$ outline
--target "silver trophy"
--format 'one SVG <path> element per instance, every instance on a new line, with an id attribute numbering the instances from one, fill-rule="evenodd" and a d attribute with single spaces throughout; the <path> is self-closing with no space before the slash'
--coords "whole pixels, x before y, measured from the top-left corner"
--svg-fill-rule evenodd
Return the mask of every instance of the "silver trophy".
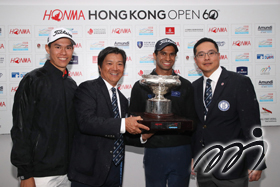
<path id="1" fill-rule="evenodd" d="M 172 87 L 178 86 L 181 85 L 181 81 L 179 80 L 179 76 L 168 75 L 142 75 L 142 79 L 138 82 L 142 85 L 148 86 L 153 92 L 155 95 L 155 97 L 147 100 L 146 103 L 146 114 L 153 115 L 168 116 L 172 116 L 171 109 L 171 100 L 165 98 L 164 95 L 170 91 Z"/>

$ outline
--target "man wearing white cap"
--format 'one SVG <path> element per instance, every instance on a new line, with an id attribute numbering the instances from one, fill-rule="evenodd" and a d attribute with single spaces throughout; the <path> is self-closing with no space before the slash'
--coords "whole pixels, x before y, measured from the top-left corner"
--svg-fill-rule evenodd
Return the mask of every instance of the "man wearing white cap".
<path id="1" fill-rule="evenodd" d="M 77 86 L 74 80 L 68 76 L 68 71 L 66 67 L 72 58 L 75 42 L 70 31 L 64 28 L 57 28 L 52 30 L 48 38 L 45 48 L 49 56 L 49 60 L 46 61 L 44 66 L 34 70 L 25 75 L 21 81 L 14 97 L 13 113 L 13 126 L 11 130 L 11 136 L 13 141 L 13 145 L 11 155 L 11 163 L 16 166 L 18 170 L 18 176 L 21 181 L 20 187 L 48 187 L 52 186 L 61 187 L 70 187 L 70 182 L 66 176 L 68 168 L 74 129 L 76 125 L 75 120 L 75 115 L 72 101 Z"/>

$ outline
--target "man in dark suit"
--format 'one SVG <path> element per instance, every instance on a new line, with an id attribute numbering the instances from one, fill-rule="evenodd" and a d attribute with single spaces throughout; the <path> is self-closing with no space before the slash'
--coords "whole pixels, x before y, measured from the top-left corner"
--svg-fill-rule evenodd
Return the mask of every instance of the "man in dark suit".
<path id="1" fill-rule="evenodd" d="M 123 50 L 113 47 L 107 47 L 98 54 L 98 65 L 100 77 L 94 80 L 87 81 L 81 84 L 76 91 L 74 104 L 75 104 L 79 129 L 75 135 L 74 140 L 72 156 L 70 163 L 70 169 L 68 175 L 70 180 L 72 180 L 72 187 L 87 187 L 91 186 L 106 187 L 117 187 L 122 186 L 123 162 L 124 151 L 123 134 L 126 132 L 133 134 L 137 134 L 141 133 L 141 129 L 149 130 L 149 128 L 136 122 L 142 117 L 131 117 L 125 118 L 128 107 L 128 102 L 124 95 L 117 89 L 116 85 L 123 75 L 126 59 L 126 55 Z"/>
<path id="2" fill-rule="evenodd" d="M 240 142 L 244 145 L 255 140 L 252 134 L 253 129 L 260 127 L 260 118 L 259 107 L 254 89 L 252 84 L 250 78 L 233 72 L 228 71 L 219 65 L 220 55 L 216 42 L 209 38 L 203 38 L 195 44 L 194 49 L 195 62 L 202 71 L 204 76 L 193 82 L 195 101 L 195 106 L 199 119 L 196 131 L 193 137 L 193 142 L 194 160 L 196 160 L 204 150 L 214 145 L 228 146 L 232 143 Z M 249 151 L 247 151 L 245 156 L 241 157 L 237 163 L 226 173 L 221 172 L 228 159 L 233 156 L 233 150 L 228 150 L 223 156 L 223 160 L 209 172 L 204 172 L 205 166 L 213 159 L 209 156 L 206 156 L 201 160 L 197 169 L 197 176 L 199 187 L 248 187 L 248 181 L 256 181 L 260 179 L 262 170 L 266 168 L 265 163 L 260 164 L 257 170 L 252 170 L 256 162 L 259 158 L 259 150 L 253 148 Z"/>

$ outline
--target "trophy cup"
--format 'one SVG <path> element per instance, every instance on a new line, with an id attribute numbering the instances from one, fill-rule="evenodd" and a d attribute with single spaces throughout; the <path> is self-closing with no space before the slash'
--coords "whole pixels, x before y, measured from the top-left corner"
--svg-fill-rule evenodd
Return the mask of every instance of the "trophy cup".
<path id="1" fill-rule="evenodd" d="M 146 101 L 146 108 L 144 113 L 132 113 L 135 115 L 140 115 L 143 119 L 143 121 L 139 121 L 139 123 L 143 124 L 149 127 L 150 131 L 147 132 L 164 131 L 171 130 L 184 131 L 189 130 L 189 131 L 193 130 L 193 121 L 173 114 L 171 110 L 172 103 L 171 100 L 165 98 L 164 95 L 170 92 L 171 88 L 181 85 L 181 81 L 179 80 L 179 76 L 168 75 L 142 75 L 142 79 L 139 81 L 140 85 L 147 86 L 152 90 L 155 95 L 156 96 Z"/>

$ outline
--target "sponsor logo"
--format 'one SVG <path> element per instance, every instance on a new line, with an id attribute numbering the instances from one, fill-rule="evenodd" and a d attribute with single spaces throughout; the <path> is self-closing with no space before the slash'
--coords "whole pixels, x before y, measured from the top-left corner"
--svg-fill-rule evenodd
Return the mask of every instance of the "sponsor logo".
<path id="1" fill-rule="evenodd" d="M 220 55 L 220 60 L 228 60 L 228 56 L 226 55 Z"/>
<path id="2" fill-rule="evenodd" d="M 165 34 L 168 35 L 174 35 L 175 33 L 175 27 L 165 27 Z"/>
<path id="3" fill-rule="evenodd" d="M 12 78 L 23 78 L 27 72 L 12 72 L 11 75 Z"/>
<path id="4" fill-rule="evenodd" d="M 145 74 L 150 74 L 151 71 L 149 70 L 140 70 L 138 73 L 139 76 L 142 76 L 143 74 L 147 75 Z"/>
<path id="5" fill-rule="evenodd" d="M 247 25 L 244 26 L 235 28 L 235 32 L 233 33 L 238 34 L 249 34 L 249 26 Z"/>
<path id="6" fill-rule="evenodd" d="M 47 60 L 47 58 L 45 57 L 41 58 L 39 60 L 39 65 L 44 65 Z"/>
<path id="7" fill-rule="evenodd" d="M 154 35 L 154 28 L 152 27 L 147 27 L 139 29 L 139 35 Z"/>
<path id="8" fill-rule="evenodd" d="M 187 47 L 189 49 L 193 49 L 195 44 L 196 44 L 197 41 L 190 41 L 192 42 L 188 42 Z"/>
<path id="9" fill-rule="evenodd" d="M 239 62 L 242 61 L 249 61 L 249 53 L 243 53 L 235 56 L 235 61 Z"/>
<path id="10" fill-rule="evenodd" d="M 73 28 L 65 28 L 72 32 L 73 35 L 78 35 L 78 30 L 76 30 Z"/>
<path id="11" fill-rule="evenodd" d="M 78 48 L 76 49 L 82 48 L 82 44 L 80 43 L 76 43 L 76 45 L 74 45 L 74 49 L 75 49 Z"/>
<path id="12" fill-rule="evenodd" d="M 31 34 L 29 29 L 20 29 L 16 28 L 14 29 L 10 29 L 10 30 L 9 34 L 20 35 L 24 35 Z"/>
<path id="13" fill-rule="evenodd" d="M 4 87 L 2 86 L 0 86 L 0 94 L 3 94 L 4 92 Z"/>
<path id="14" fill-rule="evenodd" d="M 4 44 L 2 42 L 0 45 L 0 49 L 5 49 Z"/>
<path id="15" fill-rule="evenodd" d="M 267 122 L 277 122 L 277 119 L 275 118 L 261 118 L 262 121 Z"/>
<path id="16" fill-rule="evenodd" d="M 141 56 L 140 59 L 140 63 L 153 63 L 154 61 L 153 55 L 147 55 L 145 56 Z"/>
<path id="17" fill-rule="evenodd" d="M 44 28 L 39 30 L 38 35 L 41 36 L 49 36 L 50 31 L 54 29 L 54 27 L 47 27 L 49 28 Z"/>
<path id="18" fill-rule="evenodd" d="M 188 28 L 184 30 L 186 31 L 184 32 L 204 32 L 204 29 L 202 28 L 191 28 L 193 29 Z"/>
<path id="19" fill-rule="evenodd" d="M 17 57 L 15 58 L 11 58 L 10 63 L 20 64 L 23 63 L 21 64 L 31 63 L 31 59 L 29 58 L 21 58 Z"/>
<path id="20" fill-rule="evenodd" d="M 3 64 L 5 59 L 4 57 L 0 57 L 0 64 Z"/>
<path id="21" fill-rule="evenodd" d="M 261 33 L 272 33 L 272 28 L 274 27 L 270 26 L 258 26 L 258 31 Z"/>
<path id="22" fill-rule="evenodd" d="M 105 42 L 103 41 L 100 41 L 92 43 L 90 45 L 90 50 L 101 50 L 105 48 Z"/>
<path id="23" fill-rule="evenodd" d="M 3 73 L 0 73 L 0 79 L 3 75 Z"/>
<path id="24" fill-rule="evenodd" d="M 112 34 L 131 34 L 131 29 L 129 28 L 114 28 L 116 29 L 112 29 Z"/>
<path id="25" fill-rule="evenodd" d="M 237 47 L 246 46 L 251 46 L 251 42 L 249 41 L 244 41 L 236 40 L 238 41 L 233 41 L 232 46 L 239 46 Z"/>
<path id="26" fill-rule="evenodd" d="M 98 61 L 98 56 L 92 56 L 92 63 L 97 63 Z"/>
<path id="27" fill-rule="evenodd" d="M 16 87 L 12 87 L 11 89 L 11 93 L 15 93 L 17 91 L 18 87 L 17 85 Z"/>
<path id="28" fill-rule="evenodd" d="M 188 71 L 188 76 L 202 76 L 202 71 L 198 68 L 194 68 L 196 69 L 192 69 Z"/>
<path id="29" fill-rule="evenodd" d="M 273 93 L 266 93 L 268 94 L 264 94 L 260 96 L 260 100 L 258 101 L 263 102 L 273 102 L 274 100 Z"/>
<path id="30" fill-rule="evenodd" d="M 272 47 L 272 39 L 268 39 L 260 41 L 259 40 L 258 47 Z"/>
<path id="31" fill-rule="evenodd" d="M 262 54 L 257 54 L 257 59 L 263 59 L 267 60 L 274 59 L 274 55 L 272 54 L 264 54 L 266 55 Z"/>
<path id="32" fill-rule="evenodd" d="M 224 33 L 228 32 L 226 27 L 219 27 L 221 28 L 217 27 L 211 27 L 213 28 L 209 28 L 208 32 L 211 33 Z"/>
<path id="33" fill-rule="evenodd" d="M 71 77 L 79 77 L 83 76 L 82 72 L 80 71 L 69 71 L 68 75 Z"/>
<path id="34" fill-rule="evenodd" d="M 262 107 L 262 109 L 261 114 L 266 115 L 272 114 L 272 111 L 267 109 L 267 108 Z"/>
<path id="35" fill-rule="evenodd" d="M 43 18 L 43 20 L 51 20 L 49 19 L 56 21 L 61 22 L 59 21 L 68 20 L 78 20 L 82 19 L 85 20 L 85 18 L 84 14 L 82 10 L 65 10 L 63 11 L 59 9 L 54 9 L 56 10 L 49 10 L 51 11 L 45 10 L 45 12 Z"/>
<path id="36" fill-rule="evenodd" d="M 73 55 L 69 63 L 69 65 L 73 65 L 78 64 L 78 56 Z"/>
<path id="37" fill-rule="evenodd" d="M 262 87 L 260 88 L 273 88 L 273 80 L 267 81 L 265 81 L 259 80 L 258 85 Z"/>
<path id="38" fill-rule="evenodd" d="M 270 75 L 271 67 L 269 66 L 267 67 L 261 68 L 260 73 L 262 75 Z"/>
<path id="39" fill-rule="evenodd" d="M 0 26 L 0 36 L 2 36 L 2 28 Z"/>
<path id="40" fill-rule="evenodd" d="M 141 41 L 137 41 L 137 45 L 139 49 L 140 47 L 140 50 L 143 46 L 143 42 Z"/>
<path id="41" fill-rule="evenodd" d="M 129 41 L 125 42 L 115 42 L 114 45 L 116 47 L 124 49 L 129 49 Z"/>
<path id="42" fill-rule="evenodd" d="M 216 41 L 216 42 L 219 47 L 223 47 L 225 45 L 225 41 Z"/>
<path id="43" fill-rule="evenodd" d="M 28 42 L 20 42 L 22 43 L 13 44 L 13 51 L 28 51 L 28 46 L 29 46 Z"/>
<path id="44" fill-rule="evenodd" d="M 132 89 L 132 85 L 130 84 L 126 84 L 124 85 L 120 84 L 117 86 L 119 90 L 123 90 Z"/>
<path id="45" fill-rule="evenodd" d="M 177 74 L 181 75 L 181 73 L 179 69 L 175 70 L 174 68 L 174 72 Z"/>
<path id="46" fill-rule="evenodd" d="M 92 34 L 96 35 L 94 34 L 99 35 L 100 34 L 101 35 L 106 34 L 106 29 L 104 28 L 93 28 L 95 29 L 90 28 L 88 32 L 89 35 L 94 35 Z"/>
<path id="47" fill-rule="evenodd" d="M 4 101 L 0 101 L 0 107 L 6 107 L 6 103 Z"/>
<path id="48" fill-rule="evenodd" d="M 126 62 L 131 61 L 132 61 L 132 60 L 131 56 L 127 56 L 126 61 Z"/>
<path id="49" fill-rule="evenodd" d="M 248 75 L 248 68 L 243 66 L 242 67 L 238 67 L 236 68 L 236 72 L 243 75 Z"/>

